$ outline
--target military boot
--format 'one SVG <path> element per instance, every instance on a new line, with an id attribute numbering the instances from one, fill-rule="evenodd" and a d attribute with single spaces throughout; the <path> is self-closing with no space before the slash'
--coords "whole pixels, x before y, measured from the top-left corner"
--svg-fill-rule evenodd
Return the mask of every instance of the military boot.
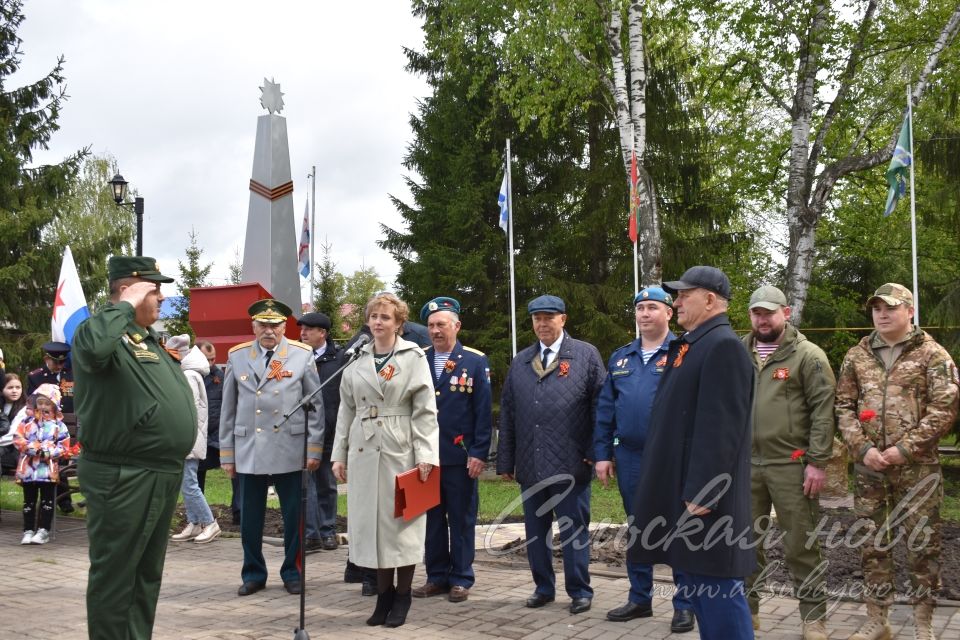
<path id="1" fill-rule="evenodd" d="M 802 626 L 802 640 L 828 640 L 828 637 L 824 620 L 820 619 L 810 623 L 804 622 Z"/>
<path id="2" fill-rule="evenodd" d="M 857 632 L 850 636 L 849 640 L 891 640 L 892 636 L 892 630 L 888 623 L 887 618 L 888 609 L 885 607 L 869 603 L 866 605 L 867 611 L 867 619 Z"/>
<path id="3" fill-rule="evenodd" d="M 914 637 L 917 640 L 936 640 L 932 628 L 933 604 L 929 603 L 922 603 L 914 605 L 915 628 Z"/>

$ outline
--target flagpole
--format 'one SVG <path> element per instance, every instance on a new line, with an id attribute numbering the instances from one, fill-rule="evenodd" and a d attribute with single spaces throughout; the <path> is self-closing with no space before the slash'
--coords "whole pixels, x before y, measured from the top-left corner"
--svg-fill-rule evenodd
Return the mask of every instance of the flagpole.
<path id="1" fill-rule="evenodd" d="M 908 82 L 907 87 L 907 96 L 908 116 L 910 143 L 910 189 L 911 223 L 912 259 L 913 281 L 914 311 L 914 322 L 917 327 L 921 327 L 918 281 L 918 269 L 916 225 L 914 169 L 915 161 L 913 138 L 912 115 L 912 102 L 910 86 Z"/>
<path id="2" fill-rule="evenodd" d="M 314 283 L 314 263 L 315 258 L 314 254 L 315 244 L 315 218 L 316 210 L 315 206 L 316 188 L 316 168 L 314 164 L 311 169 L 312 186 L 311 205 L 311 216 L 309 240 L 310 244 L 309 249 L 309 258 L 310 264 L 309 268 L 310 298 L 310 309 L 314 309 L 315 300 Z"/>
<path id="3" fill-rule="evenodd" d="M 506 161 L 507 189 L 508 219 L 508 246 L 510 277 L 510 310 L 512 345 L 512 356 L 515 357 L 517 353 L 516 305 L 515 294 L 515 274 L 514 265 L 513 226 L 514 211 L 512 201 L 511 149 L 510 146 L 510 139 L 506 139 Z"/>
<path id="4" fill-rule="evenodd" d="M 639 292 L 639 262 L 637 241 L 633 240 L 633 262 L 634 284 L 633 297 Z M 632 202 L 629 208 L 633 209 L 633 213 L 636 217 L 634 223 L 639 232 L 639 185 L 637 185 L 637 202 L 634 206 Z M 631 156 L 635 157 L 635 125 L 631 124 Z M 635 338 L 640 338 L 639 327 L 635 322 Z M 632 176 L 627 180 L 632 182 Z M 638 158 L 633 162 L 639 162 Z M 631 185 L 631 192 L 633 189 L 633 185 Z M 630 197 L 633 198 L 632 192 Z"/>

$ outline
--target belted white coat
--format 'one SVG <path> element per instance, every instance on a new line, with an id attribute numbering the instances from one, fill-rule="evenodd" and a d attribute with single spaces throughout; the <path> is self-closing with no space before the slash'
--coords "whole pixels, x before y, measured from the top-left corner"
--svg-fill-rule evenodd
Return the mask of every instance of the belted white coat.
<path id="1" fill-rule="evenodd" d="M 364 345 L 359 358 L 347 367 L 341 380 L 341 399 L 331 460 L 347 465 L 347 513 L 351 561 L 360 566 L 371 568 L 390 568 L 416 564 L 423 558 L 426 523 L 425 514 L 409 521 L 394 517 L 396 476 L 420 463 L 439 464 L 439 431 L 434 388 L 423 352 L 416 344 L 398 337 L 394 353 L 378 376 L 373 360 L 373 344 Z"/>

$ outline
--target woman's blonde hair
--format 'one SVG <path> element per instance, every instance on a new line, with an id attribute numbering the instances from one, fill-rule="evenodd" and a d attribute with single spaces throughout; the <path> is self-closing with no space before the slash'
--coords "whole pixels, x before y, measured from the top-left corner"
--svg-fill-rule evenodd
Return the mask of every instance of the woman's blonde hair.
<path id="1" fill-rule="evenodd" d="M 409 306 L 392 293 L 384 292 L 375 295 L 368 301 L 365 308 L 364 319 L 367 323 L 373 310 L 381 306 L 392 306 L 394 318 L 398 324 L 398 332 L 402 332 L 403 324 L 409 319 Z"/>

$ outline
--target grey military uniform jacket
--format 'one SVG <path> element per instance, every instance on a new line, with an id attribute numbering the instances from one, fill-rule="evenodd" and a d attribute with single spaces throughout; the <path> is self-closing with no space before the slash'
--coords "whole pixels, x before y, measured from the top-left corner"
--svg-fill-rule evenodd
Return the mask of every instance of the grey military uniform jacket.
<path id="1" fill-rule="evenodd" d="M 313 403 L 317 410 L 310 413 L 309 426 L 305 425 L 304 412 L 298 411 L 283 423 L 283 416 L 304 396 L 319 388 L 319 379 L 313 359 L 312 349 L 307 345 L 282 338 L 268 364 L 265 360 L 266 352 L 256 341 L 240 344 L 230 350 L 224 379 L 220 423 L 220 459 L 222 464 L 234 464 L 238 473 L 264 475 L 294 472 L 303 468 L 303 432 L 308 429 L 308 459 L 320 459 L 322 451 L 324 416 L 321 394 L 315 395 Z"/>

